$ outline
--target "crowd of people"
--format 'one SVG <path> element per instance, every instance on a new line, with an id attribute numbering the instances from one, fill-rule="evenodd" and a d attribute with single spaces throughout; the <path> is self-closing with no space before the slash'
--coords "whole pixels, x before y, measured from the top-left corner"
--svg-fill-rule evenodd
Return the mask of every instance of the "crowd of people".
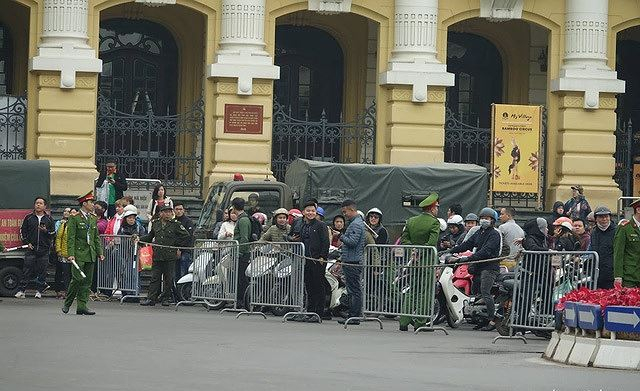
<path id="1" fill-rule="evenodd" d="M 144 306 L 167 305 L 176 297 L 172 291 L 175 281 L 186 274 L 192 261 L 195 224 L 186 216 L 184 204 L 169 197 L 163 184 L 156 186 L 145 212 L 149 224 L 144 224 L 132 198 L 122 194 L 127 187 L 126 179 L 117 173 L 116 164 L 108 163 L 98 182 L 101 200 L 95 200 L 91 192 L 78 198 L 78 208 L 65 208 L 59 221 L 55 222 L 47 212 L 47 200 L 41 197 L 35 199 L 33 212 L 25 217 L 21 230 L 23 242 L 28 248 L 17 298 L 24 298 L 27 282 L 36 279 L 36 298 L 41 298 L 46 285 L 46 265 L 53 258 L 56 268 L 55 289 L 57 297 L 65 300 L 62 309 L 65 314 L 77 297 L 77 314 L 94 314 L 87 306 L 90 291 L 95 289 L 95 261 L 105 257 L 100 235 L 122 235 L 132 237 L 138 245 L 154 244 L 149 295 L 140 304 Z M 446 220 L 438 218 L 439 196 L 433 192 L 419 204 L 422 214 L 409 219 L 395 244 L 437 247 L 437 251 L 471 255 L 458 257 L 458 262 L 487 261 L 470 265 L 469 271 L 474 277 L 474 291 L 486 302 L 489 322 L 482 326 L 482 330 L 494 330 L 499 321 L 490 291 L 504 259 L 517 260 L 521 251 L 595 251 L 599 257 L 598 288 L 611 289 L 615 284 L 630 287 L 640 285 L 640 200 L 630 204 L 634 211 L 633 218 L 614 223 L 612 210 L 600 205 L 592 211 L 581 186 L 573 186 L 573 197 L 566 202 L 556 202 L 548 219 L 540 217 L 525 222 L 521 227 L 516 221 L 516 210 L 511 207 L 464 212 L 462 204 L 449 205 Z M 327 292 L 325 269 L 331 246 L 341 250 L 340 262 L 349 296 L 348 320 L 352 324 L 358 324 L 362 308 L 362 266 L 365 247 L 369 244 L 390 244 L 390 236 L 383 224 L 383 210 L 372 207 L 366 214 L 359 211 L 355 200 L 346 199 L 341 206 L 341 212 L 328 224 L 324 222 L 325 212 L 315 199 L 306 200 L 301 210 L 280 208 L 272 212 L 271 222 L 258 206 L 257 194 L 247 198 L 235 198 L 211 233 L 213 239 L 238 241 L 237 305 L 244 308 L 244 292 L 249 283 L 245 272 L 250 263 L 250 242 L 302 242 L 306 257 L 304 282 L 307 295 L 307 311 L 314 315 L 304 316 L 296 320 L 309 322 L 332 319 L 325 307 Z M 400 317 L 400 330 L 407 331 L 409 324 L 416 328 L 424 325 L 418 318 Z M 423 294 L 418 288 L 409 293 L 417 297 Z"/>

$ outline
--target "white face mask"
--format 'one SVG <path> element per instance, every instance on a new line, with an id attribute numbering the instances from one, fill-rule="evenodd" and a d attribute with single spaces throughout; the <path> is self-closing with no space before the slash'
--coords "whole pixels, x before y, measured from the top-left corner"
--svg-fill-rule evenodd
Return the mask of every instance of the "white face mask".
<path id="1" fill-rule="evenodd" d="M 486 219 L 482 219 L 481 218 L 480 223 L 481 228 L 485 229 L 489 227 L 491 225 L 491 221 Z"/>

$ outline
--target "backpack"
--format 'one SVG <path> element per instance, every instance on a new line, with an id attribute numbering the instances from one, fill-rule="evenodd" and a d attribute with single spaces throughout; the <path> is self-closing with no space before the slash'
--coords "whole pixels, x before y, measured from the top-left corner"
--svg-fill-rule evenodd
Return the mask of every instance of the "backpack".
<path id="1" fill-rule="evenodd" d="M 63 222 L 59 227 L 56 233 L 55 242 L 55 248 L 56 252 L 60 257 L 67 258 L 68 256 L 67 233 L 68 232 L 67 227 L 67 222 Z"/>
<path id="2" fill-rule="evenodd" d="M 251 225 L 251 232 L 249 240 L 250 242 L 254 242 L 259 240 L 262 234 L 262 224 L 256 219 L 252 217 L 254 216 L 246 216 L 249 218 Z"/>

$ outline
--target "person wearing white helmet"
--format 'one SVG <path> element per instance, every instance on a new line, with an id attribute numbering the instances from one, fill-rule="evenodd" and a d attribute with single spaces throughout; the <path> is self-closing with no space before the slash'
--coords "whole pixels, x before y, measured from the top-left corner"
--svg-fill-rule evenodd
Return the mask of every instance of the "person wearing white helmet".
<path id="1" fill-rule="evenodd" d="M 441 238 L 438 244 L 438 250 L 441 251 L 446 250 L 452 247 L 461 242 L 464 236 L 464 222 L 461 216 L 456 214 L 451 216 L 447 221 L 447 231 L 445 235 Z"/>
<path id="2" fill-rule="evenodd" d="M 388 244 L 388 233 L 386 229 L 382 224 L 382 218 L 383 214 L 381 210 L 375 207 L 370 209 L 367 213 L 366 218 L 366 222 L 377 235 L 375 239 L 375 244 L 379 244 L 384 245 Z"/>
<path id="3" fill-rule="evenodd" d="M 468 257 L 460 257 L 459 261 L 474 261 L 494 259 L 499 257 L 501 250 L 501 245 L 502 241 L 500 232 L 495 228 L 495 224 L 498 219 L 497 211 L 487 207 L 482 209 L 479 214 L 480 220 L 480 229 L 475 233 L 466 241 L 450 249 L 450 253 L 460 253 L 474 249 L 476 249 L 475 253 Z M 487 307 L 487 319 L 491 320 L 487 324 L 475 326 L 484 331 L 490 331 L 495 330 L 496 324 L 500 319 L 495 312 L 495 305 L 491 291 L 494 282 L 499 273 L 499 260 L 488 262 L 475 264 L 470 267 L 470 273 L 474 275 L 474 281 L 480 279 L 480 293 Z"/>
<path id="4" fill-rule="evenodd" d="M 578 237 L 573 231 L 573 227 L 572 223 L 567 221 L 563 221 L 558 228 L 557 227 L 555 233 L 556 237 L 554 250 L 558 251 L 579 251 L 581 245 Z"/>
<path id="5" fill-rule="evenodd" d="M 259 241 L 262 242 L 285 242 L 290 228 L 288 221 L 289 214 L 286 208 L 280 208 L 275 210 L 273 214 L 272 224 L 267 230 L 261 237 Z"/>

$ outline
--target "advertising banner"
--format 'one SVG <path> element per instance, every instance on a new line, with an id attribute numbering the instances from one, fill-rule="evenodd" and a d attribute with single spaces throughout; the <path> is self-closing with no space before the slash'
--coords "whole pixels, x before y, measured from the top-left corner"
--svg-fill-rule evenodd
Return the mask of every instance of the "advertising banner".
<path id="1" fill-rule="evenodd" d="M 492 138 L 493 142 L 492 167 L 492 192 L 531 193 L 539 194 L 540 189 L 540 169 L 539 162 L 541 146 L 541 106 L 510 105 L 494 104 L 492 108 Z"/>
<path id="2" fill-rule="evenodd" d="M 22 245 L 20 231 L 24 217 L 33 211 L 30 209 L 19 210 L 13 209 L 14 210 L 6 209 L 0 209 L 0 242 L 7 248 L 18 246 Z"/>

